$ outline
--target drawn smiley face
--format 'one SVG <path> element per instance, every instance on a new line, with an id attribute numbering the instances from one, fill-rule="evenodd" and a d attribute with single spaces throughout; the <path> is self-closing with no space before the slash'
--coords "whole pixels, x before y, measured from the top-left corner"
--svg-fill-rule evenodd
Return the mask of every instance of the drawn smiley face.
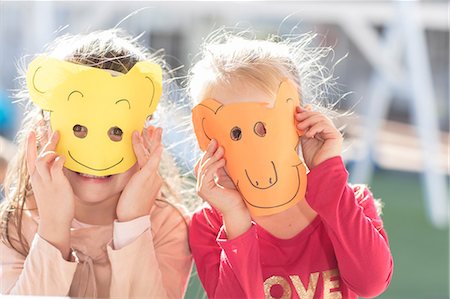
<path id="1" fill-rule="evenodd" d="M 294 83 L 288 80 L 283 80 L 280 84 L 273 108 L 264 103 L 256 102 L 245 102 L 233 103 L 224 105 L 213 99 L 208 99 L 203 101 L 193 109 L 193 120 L 196 134 L 200 147 L 204 150 L 211 139 L 216 139 L 220 145 L 224 147 L 227 171 L 244 199 L 250 211 L 256 216 L 278 213 L 296 204 L 299 200 L 303 199 L 306 191 L 306 168 L 297 153 L 299 134 L 295 126 L 294 111 L 299 102 L 299 96 Z"/>
<path id="2" fill-rule="evenodd" d="M 30 93 L 31 99 L 44 110 L 50 111 L 50 121 L 52 130 L 58 130 L 61 136 L 56 151 L 66 157 L 65 167 L 77 172 L 101 176 L 125 172 L 137 162 L 132 148 L 131 135 L 134 130 L 140 131 L 144 126 L 147 116 L 152 114 L 156 108 L 162 91 L 162 76 L 161 67 L 148 61 L 138 62 L 126 75 L 114 76 L 108 71 L 41 56 L 36 59 L 30 64 L 27 74 L 27 83 Z"/>

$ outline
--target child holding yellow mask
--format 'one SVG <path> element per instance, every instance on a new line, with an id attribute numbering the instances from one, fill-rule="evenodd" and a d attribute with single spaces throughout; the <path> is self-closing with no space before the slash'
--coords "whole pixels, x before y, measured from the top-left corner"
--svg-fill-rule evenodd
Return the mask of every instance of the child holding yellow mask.
<path id="1" fill-rule="evenodd" d="M 311 36 L 280 42 L 244 39 L 226 32 L 223 36 L 215 37 L 212 43 L 204 45 L 201 60 L 193 67 L 189 84 L 191 96 L 197 105 L 193 108 L 193 122 L 200 148 L 205 152 L 195 168 L 198 194 L 209 204 L 193 216 L 190 231 L 190 243 L 199 276 L 209 298 L 342 298 L 373 297 L 383 292 L 390 282 L 393 264 L 387 238 L 372 195 L 365 186 L 352 186 L 347 183 L 348 175 L 341 157 L 342 136 L 330 119 L 320 112 L 305 108 L 304 101 L 321 95 L 320 88 L 326 80 L 323 76 L 324 68 L 319 61 L 327 50 L 311 47 Z M 303 161 L 298 157 L 298 150 L 302 151 Z"/>
<path id="2" fill-rule="evenodd" d="M 20 151 L 12 164 L 5 182 L 6 199 L 2 207 L 2 237 L 0 260 L 2 269 L 0 276 L 2 294 L 29 295 L 49 295 L 83 297 L 147 297 L 182 298 L 191 269 L 191 258 L 187 240 L 187 228 L 185 218 L 169 200 L 171 194 L 166 192 L 164 174 L 160 176 L 159 169 L 163 148 L 161 141 L 162 129 L 149 126 L 145 128 L 146 120 L 155 110 L 162 93 L 162 59 L 149 54 L 123 33 L 112 30 L 62 38 L 50 53 L 38 57 L 31 62 L 26 72 L 26 82 L 31 103 L 23 123 L 23 130 L 18 136 Z"/>

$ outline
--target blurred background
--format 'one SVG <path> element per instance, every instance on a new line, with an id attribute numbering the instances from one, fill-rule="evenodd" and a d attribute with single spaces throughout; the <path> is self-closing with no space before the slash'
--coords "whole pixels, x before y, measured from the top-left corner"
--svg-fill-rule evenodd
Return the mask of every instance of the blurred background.
<path id="1" fill-rule="evenodd" d="M 335 55 L 326 61 L 338 79 L 340 92 L 329 101 L 337 101 L 345 94 L 337 106 L 339 110 L 354 112 L 340 121 L 346 124 L 344 157 L 353 182 L 368 183 L 376 197 L 382 198 L 385 206 L 383 217 L 395 262 L 394 273 L 390 287 L 380 298 L 449 298 L 449 240 L 448 217 L 449 189 L 449 4 L 445 1 L 344 1 L 190 2 L 186 1 L 142 2 L 31 2 L 2 2 L 0 9 L 0 183 L 6 163 L 15 152 L 14 140 L 22 115 L 21 106 L 12 103 L 13 90 L 17 87 L 17 66 L 24 56 L 42 52 L 46 44 L 65 33 L 78 34 L 117 26 L 136 36 L 142 34 L 140 40 L 143 45 L 155 49 L 163 48 L 170 66 L 177 69 L 176 77 L 184 78 L 205 36 L 222 26 L 253 30 L 257 37 L 265 38 L 270 34 L 300 33 L 313 31 L 319 34 L 317 45 L 333 46 Z M 186 298 L 202 298 L 204 293 L 193 269 Z M 188 150 L 178 149 L 173 151 L 189 161 Z M 169 143 L 184 136 L 167 136 Z M 188 116 L 189 108 L 185 112 L 180 118 Z"/>

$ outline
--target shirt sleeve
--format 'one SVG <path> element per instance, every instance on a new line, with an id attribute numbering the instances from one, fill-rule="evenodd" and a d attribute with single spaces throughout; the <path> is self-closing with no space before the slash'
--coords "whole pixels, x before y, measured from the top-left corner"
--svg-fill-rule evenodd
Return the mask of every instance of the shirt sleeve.
<path id="1" fill-rule="evenodd" d="M 306 199 L 308 203 L 321 217 L 333 245 L 337 259 L 340 275 L 349 288 L 362 297 L 374 297 L 380 294 L 386 289 L 390 282 L 393 269 L 393 261 L 386 234 L 383 228 L 382 222 L 376 211 L 373 196 L 366 188 L 353 188 L 347 184 L 348 175 L 341 157 L 335 157 L 325 161 L 311 170 L 308 176 Z"/>
<path id="2" fill-rule="evenodd" d="M 150 229 L 151 222 L 149 216 L 144 216 L 125 222 L 120 222 L 116 220 L 114 221 L 113 232 L 113 245 L 116 250 L 120 249 L 131 243 L 133 241 L 145 231 Z"/>
<path id="3" fill-rule="evenodd" d="M 227 239 L 220 217 L 211 209 L 206 208 L 195 214 L 192 220 L 190 231 L 190 244 L 194 259 L 196 263 L 198 275 L 209 298 L 264 298 L 263 281 L 260 259 L 259 246 L 256 230 L 254 225 L 245 233 L 231 240 Z"/>
<path id="4" fill-rule="evenodd" d="M 64 296 L 68 295 L 75 271 L 78 263 L 66 261 L 59 250 L 35 233 L 28 255 L 26 257 L 2 242 L 0 244 L 0 257 L 1 261 L 0 276 L 1 294 L 19 295 Z"/>
<path id="5" fill-rule="evenodd" d="M 187 227 L 181 216 L 175 214 L 165 220 L 162 226 L 152 233 L 153 227 L 153 222 L 152 229 L 148 228 L 135 239 L 125 246 L 119 249 L 114 249 L 110 244 L 107 249 L 112 271 L 110 293 L 110 298 L 183 298 L 192 263 L 191 256 L 188 245 L 188 239 Z"/>

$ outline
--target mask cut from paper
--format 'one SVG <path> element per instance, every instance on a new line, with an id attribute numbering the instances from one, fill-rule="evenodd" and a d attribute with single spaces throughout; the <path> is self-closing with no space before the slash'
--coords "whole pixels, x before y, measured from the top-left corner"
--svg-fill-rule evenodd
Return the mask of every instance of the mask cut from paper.
<path id="1" fill-rule="evenodd" d="M 105 70 L 73 63 L 45 56 L 39 56 L 30 63 L 26 77 L 27 86 L 30 94 L 31 100 L 44 110 L 50 111 L 50 121 L 52 130 L 59 130 L 60 138 L 56 150 L 58 154 L 66 157 L 65 167 L 74 171 L 99 176 L 105 176 L 125 172 L 136 163 L 136 157 L 133 150 L 131 134 L 134 130 L 141 131 L 145 124 L 146 118 L 154 112 L 159 101 L 162 91 L 162 71 L 159 65 L 148 61 L 137 62 L 126 74 L 115 76 Z"/>
<path id="2" fill-rule="evenodd" d="M 306 169 L 297 152 L 300 132 L 296 128 L 296 122 L 294 116 L 295 107 L 299 105 L 300 101 L 296 85 L 291 81 L 285 78 L 280 84 L 273 107 L 266 103 L 254 102 L 243 102 L 224 105 L 214 99 L 206 99 L 193 108 L 192 115 L 195 132 L 200 148 L 204 151 L 211 139 L 215 139 L 224 148 L 227 172 L 245 201 L 250 213 L 254 216 L 260 216 L 278 213 L 291 207 L 304 198 L 307 184 Z"/>

